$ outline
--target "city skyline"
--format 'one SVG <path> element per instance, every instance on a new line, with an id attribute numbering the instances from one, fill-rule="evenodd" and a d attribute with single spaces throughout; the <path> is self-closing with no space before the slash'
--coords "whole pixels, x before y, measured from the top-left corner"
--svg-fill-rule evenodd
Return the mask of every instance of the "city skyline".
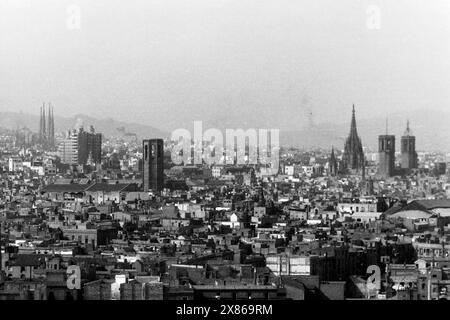
<path id="1" fill-rule="evenodd" d="M 1 65 L 0 84 L 6 93 L 0 98 L 0 110 L 35 113 L 35 106 L 44 96 L 71 115 L 82 113 L 101 118 L 107 114 L 129 122 L 138 122 L 154 126 L 161 123 L 172 130 L 195 120 L 222 122 L 241 127 L 244 118 L 249 127 L 261 127 L 268 123 L 283 130 L 304 129 L 313 124 L 346 121 L 348 106 L 356 103 L 359 118 L 384 117 L 390 113 L 429 108 L 442 111 L 450 102 L 450 96 L 446 88 L 450 84 L 449 65 L 445 57 L 449 56 L 450 7 L 447 1 L 435 1 L 431 4 L 416 0 L 418 9 L 408 1 L 398 1 L 388 5 L 382 1 L 345 1 L 341 3 L 323 0 L 318 2 L 305 1 L 259 2 L 257 7 L 250 1 L 202 1 L 187 5 L 180 0 L 167 3 L 134 1 L 132 7 L 118 2 L 98 2 L 93 6 L 84 1 L 75 2 L 75 10 L 68 1 L 39 3 L 2 0 L 0 16 Z M 70 16 L 77 13 L 78 7 L 80 16 L 79 29 L 70 27 Z M 431 15 L 434 19 L 423 19 Z"/>
<path id="2" fill-rule="evenodd" d="M 282 310 L 294 315 L 311 303 L 317 315 L 316 301 L 336 316 L 336 305 L 326 307 L 327 301 L 427 301 L 450 300 L 450 58 L 450 2 L 417 0 L 143 0 L 0 0 L 0 269 L 0 300 L 76 301 L 146 301 L 146 310 L 162 311 L 166 315 L 207 317 L 275 315 L 280 319 Z M 118 308 L 98 308 L 105 319 L 105 309 L 117 313 Z M 136 310 L 134 302 L 123 317 Z M 413 308 L 394 307 L 402 313 Z M 346 317 L 353 310 L 344 306 Z"/>
<path id="3" fill-rule="evenodd" d="M 362 124 L 358 130 L 363 139 L 363 149 L 369 148 L 373 153 L 378 151 L 378 136 L 388 130 L 388 133 L 400 137 L 404 135 L 405 126 L 409 122 L 413 128 L 414 133 L 418 133 L 418 152 L 432 152 L 437 151 L 450 152 L 450 145 L 446 140 L 447 133 L 445 125 L 447 117 L 438 112 L 430 113 L 425 119 L 421 118 L 425 110 L 419 110 L 407 113 L 397 112 L 390 117 L 382 117 L 370 119 L 360 119 L 358 114 L 358 123 Z M 56 131 L 61 133 L 84 125 L 86 129 L 91 125 L 98 127 L 108 136 L 112 137 L 125 134 L 134 135 L 139 138 L 144 138 L 149 135 L 161 138 L 170 138 L 170 129 L 163 126 L 155 126 L 138 123 L 127 123 L 111 117 L 103 118 L 96 118 L 81 114 L 70 117 L 57 115 Z M 343 151 L 344 143 L 350 123 L 349 119 L 340 123 L 325 123 L 317 124 L 312 128 L 306 128 L 292 131 L 286 130 L 280 130 L 280 142 L 282 147 L 300 147 L 308 149 L 321 148 L 331 150 L 331 146 Z M 38 132 L 37 116 L 31 114 L 3 112 L 3 116 L 0 120 L 0 127 L 12 129 L 21 128 Z M 224 124 L 215 127 L 216 122 L 206 121 L 204 129 L 214 128 L 221 130 L 232 129 L 251 129 L 244 126 L 228 127 Z M 193 128 L 193 123 L 187 125 L 187 128 Z M 317 140 L 307 141 L 312 138 Z M 319 133 L 319 137 L 315 136 Z"/>

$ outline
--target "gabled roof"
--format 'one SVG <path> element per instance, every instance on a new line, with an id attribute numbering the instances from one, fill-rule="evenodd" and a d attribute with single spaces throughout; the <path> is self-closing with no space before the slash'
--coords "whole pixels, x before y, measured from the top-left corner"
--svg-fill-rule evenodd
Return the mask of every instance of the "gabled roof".
<path id="1" fill-rule="evenodd" d="M 419 218 L 419 216 L 425 217 L 429 217 L 434 214 L 438 214 L 438 208 L 450 208 L 450 200 L 442 199 L 437 200 L 416 200 L 412 201 L 405 206 L 395 205 L 384 212 L 384 216 L 405 217 L 415 217 Z M 415 211 L 412 213 L 406 213 L 409 211 Z M 417 213 L 421 211 L 421 214 Z"/>
<path id="2" fill-rule="evenodd" d="M 18 266 L 22 267 L 29 266 L 38 267 L 40 264 L 45 262 L 45 255 L 31 254 L 18 254 L 15 259 L 9 260 L 8 266 Z"/>
<path id="3" fill-rule="evenodd" d="M 428 218 L 432 216 L 432 214 L 427 211 L 421 210 L 402 210 L 390 216 L 396 218 L 413 219 Z"/>
<path id="4" fill-rule="evenodd" d="M 437 199 L 435 200 L 415 200 L 406 206 L 407 210 L 411 205 L 411 207 L 415 207 L 420 210 L 420 209 L 425 210 L 430 210 L 436 208 L 450 208 L 450 200 L 444 199 Z"/>
<path id="5" fill-rule="evenodd" d="M 57 185 L 66 184 L 71 184 L 73 181 L 73 179 L 57 179 L 54 184 L 59 184 Z"/>
<path id="6" fill-rule="evenodd" d="M 300 288 L 305 287 L 310 290 L 312 290 L 319 287 L 320 285 L 319 276 L 309 275 L 298 275 L 294 276 L 281 276 L 282 283 Z"/>
<path id="7" fill-rule="evenodd" d="M 390 208 L 384 212 L 385 217 L 386 216 L 389 216 L 398 212 L 402 210 L 404 208 L 398 204 L 393 205 L 391 208 Z"/>
<path id="8" fill-rule="evenodd" d="M 87 190 L 93 184 L 79 184 L 75 183 L 65 184 L 58 184 L 54 183 L 56 184 L 51 184 L 45 187 L 44 190 L 46 192 L 82 192 Z"/>
<path id="9" fill-rule="evenodd" d="M 100 191 L 107 192 L 117 192 L 124 191 L 129 189 L 133 189 L 134 184 L 126 183 L 119 183 L 115 184 L 103 183 L 95 183 L 86 189 L 85 191 L 92 192 L 96 192 Z"/>

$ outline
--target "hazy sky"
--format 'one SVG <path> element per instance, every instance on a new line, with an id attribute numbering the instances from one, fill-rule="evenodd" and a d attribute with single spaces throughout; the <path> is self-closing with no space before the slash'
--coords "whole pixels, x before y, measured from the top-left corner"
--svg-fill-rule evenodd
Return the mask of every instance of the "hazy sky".
<path id="1" fill-rule="evenodd" d="M 187 121 L 229 118 L 255 120 L 256 124 L 270 121 L 271 127 L 294 129 L 304 124 L 311 113 L 314 122 L 333 121 L 349 121 L 352 103 L 356 103 L 358 117 L 383 116 L 390 112 L 430 107 L 443 109 L 450 107 L 450 1 L 446 0 L 370 0 L 125 0 L 62 1 L 58 0 L 0 0 L 0 110 L 23 111 L 37 114 L 43 101 L 52 101 L 57 115 L 83 113 L 98 117 L 110 117 L 172 129 Z M 77 28 L 76 11 L 67 10 L 71 4 L 80 10 L 80 29 Z M 381 19 L 376 18 L 378 8 Z"/>

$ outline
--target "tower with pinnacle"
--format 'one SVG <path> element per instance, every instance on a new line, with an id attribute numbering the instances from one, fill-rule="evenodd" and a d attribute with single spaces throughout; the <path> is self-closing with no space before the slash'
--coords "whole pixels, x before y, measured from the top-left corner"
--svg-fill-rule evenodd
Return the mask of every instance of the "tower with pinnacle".
<path id="1" fill-rule="evenodd" d="M 409 124 L 409 120 L 408 119 L 406 129 L 401 139 L 401 169 L 410 169 L 417 168 L 417 154 L 415 148 L 415 137 L 411 132 Z"/>
<path id="2" fill-rule="evenodd" d="M 343 158 L 342 159 L 343 169 L 354 173 L 358 172 L 362 172 L 365 168 L 365 159 L 362 145 L 361 140 L 358 135 L 357 130 L 355 112 L 355 107 L 353 104 L 352 113 L 352 117 L 351 122 L 350 133 L 345 143 L 344 150 Z"/>
<path id="3" fill-rule="evenodd" d="M 387 177 L 391 177 L 395 175 L 395 135 L 388 134 L 388 122 L 386 118 L 386 134 L 382 135 L 379 135 L 378 139 L 379 143 L 379 162 L 378 173 L 382 176 Z"/>
<path id="4" fill-rule="evenodd" d="M 329 174 L 332 176 L 336 176 L 338 173 L 338 164 L 337 160 L 335 156 L 334 147 L 332 147 L 332 149 L 329 161 Z"/>

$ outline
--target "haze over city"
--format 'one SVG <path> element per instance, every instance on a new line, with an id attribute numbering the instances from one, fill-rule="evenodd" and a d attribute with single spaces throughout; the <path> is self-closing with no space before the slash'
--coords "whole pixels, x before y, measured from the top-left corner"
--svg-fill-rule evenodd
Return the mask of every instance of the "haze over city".
<path id="1" fill-rule="evenodd" d="M 340 306 L 326 306 L 327 300 L 378 301 L 379 306 L 359 312 L 345 303 L 343 315 L 360 318 L 379 310 L 381 317 L 414 319 L 418 308 L 415 301 L 450 300 L 450 44 L 450 1 L 444 0 L 69 0 L 0 0 L 0 300 L 75 301 L 146 301 L 142 313 L 210 318 L 232 316 L 295 316 L 312 313 L 335 319 Z M 139 303 L 120 308 L 92 305 L 102 319 L 128 318 L 139 312 Z M 42 313 L 35 308 L 18 308 L 21 318 L 65 316 L 69 308 L 49 310 L 46 302 Z M 84 307 L 75 307 L 69 312 L 78 319 L 96 316 Z M 416 307 L 394 306 L 394 301 L 412 301 Z M 399 316 L 380 305 L 387 300 Z"/>
<path id="2" fill-rule="evenodd" d="M 352 103 L 356 105 L 358 119 L 384 118 L 390 114 L 423 110 L 446 110 L 450 102 L 450 62 L 450 3 L 444 0 L 428 1 L 365 1 L 309 1 L 262 1 L 258 0 L 196 1 L 166 0 L 162 1 L 48 1 L 0 0 L 0 111 L 20 111 L 37 115 L 42 101 L 51 101 L 58 116 L 70 116 L 81 113 L 100 118 L 112 118 L 149 125 L 166 131 L 191 124 L 193 120 L 209 121 L 214 124 L 224 122 L 229 126 L 267 126 L 288 130 L 303 130 L 312 124 L 329 123 L 344 123 L 347 129 Z M 80 11 L 80 28 L 68 28 L 69 5 L 75 5 Z M 379 12 L 378 26 L 369 27 L 373 5 Z"/>

